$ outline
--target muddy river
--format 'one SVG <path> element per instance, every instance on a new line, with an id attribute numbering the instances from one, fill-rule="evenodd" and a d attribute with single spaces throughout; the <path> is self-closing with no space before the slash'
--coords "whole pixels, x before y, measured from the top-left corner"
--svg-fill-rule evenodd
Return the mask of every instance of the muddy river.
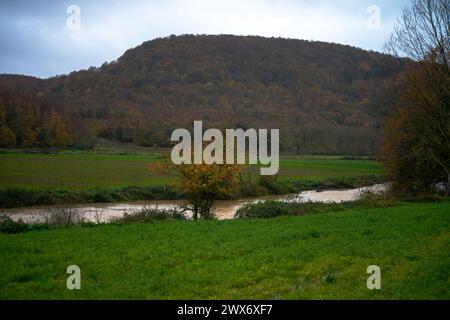
<path id="1" fill-rule="evenodd" d="M 370 187 L 345 190 L 306 191 L 296 194 L 288 195 L 268 196 L 253 198 L 234 200 L 217 201 L 214 208 L 214 212 L 218 219 L 231 219 L 239 208 L 248 203 L 251 203 L 270 200 L 285 201 L 302 201 L 325 202 L 339 202 L 355 200 L 358 194 L 362 191 L 367 189 L 376 190 L 384 190 L 386 185 L 375 185 Z M 82 214 L 85 220 L 96 222 L 106 222 L 114 218 L 121 217 L 126 212 L 131 213 L 139 210 L 145 207 L 150 208 L 157 208 L 162 210 L 175 208 L 183 204 L 183 201 L 165 200 L 160 201 L 145 201 L 121 203 L 93 204 L 81 204 L 75 205 L 72 207 Z M 46 218 L 51 210 L 57 210 L 59 206 L 46 206 L 42 207 L 33 207 L 9 209 L 2 211 L 16 221 L 21 220 L 28 223 L 33 223 L 44 222 Z"/>

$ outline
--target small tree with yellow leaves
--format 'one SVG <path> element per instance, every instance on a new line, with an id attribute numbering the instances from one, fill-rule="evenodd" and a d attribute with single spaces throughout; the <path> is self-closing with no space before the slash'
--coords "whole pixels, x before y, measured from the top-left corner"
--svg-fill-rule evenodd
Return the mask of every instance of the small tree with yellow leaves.
<path id="1" fill-rule="evenodd" d="M 184 207 L 185 211 L 190 210 L 193 214 L 194 220 L 215 218 L 212 209 L 215 201 L 219 199 L 226 199 L 230 197 L 239 180 L 239 174 L 242 169 L 242 165 L 212 164 L 183 164 L 177 165 L 172 162 L 169 154 L 163 153 L 163 161 L 154 163 L 149 165 L 149 169 L 164 174 L 174 174 L 179 177 L 180 181 L 177 187 L 186 199 L 187 203 Z"/>

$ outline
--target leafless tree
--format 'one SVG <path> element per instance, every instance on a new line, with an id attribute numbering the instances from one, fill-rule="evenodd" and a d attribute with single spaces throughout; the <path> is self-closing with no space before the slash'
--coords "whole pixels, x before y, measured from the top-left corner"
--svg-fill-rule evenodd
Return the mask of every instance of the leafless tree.
<path id="1" fill-rule="evenodd" d="M 404 8 L 401 18 L 398 19 L 394 31 L 384 45 L 384 48 L 387 53 L 397 56 L 407 57 L 415 61 L 420 62 L 427 60 L 431 52 L 437 52 L 438 61 L 448 73 L 449 69 L 450 37 L 450 0 L 414 0 L 411 6 Z"/>
<path id="2" fill-rule="evenodd" d="M 409 58 L 399 60 L 405 69 L 405 86 L 408 90 L 411 99 L 403 99 L 410 105 L 400 105 L 401 108 L 411 108 L 416 116 L 410 117 L 407 124 L 410 130 L 416 132 L 421 146 L 430 155 L 430 159 L 445 171 L 448 179 L 447 186 L 447 195 L 450 195 L 450 72 L 449 68 L 450 52 L 450 0 L 413 0 L 412 5 L 403 9 L 403 13 L 391 35 L 384 45 L 385 51 L 400 58 Z"/>

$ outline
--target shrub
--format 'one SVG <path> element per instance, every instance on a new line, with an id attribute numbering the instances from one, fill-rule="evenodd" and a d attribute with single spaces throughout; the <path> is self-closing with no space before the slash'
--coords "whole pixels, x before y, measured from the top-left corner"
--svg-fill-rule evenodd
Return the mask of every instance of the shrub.
<path id="1" fill-rule="evenodd" d="M 21 188 L 0 188 L 0 203 L 2 208 L 7 208 L 31 206 L 42 205 L 48 205 L 70 203 L 78 202 L 85 203 L 105 203 L 130 200 L 163 200 L 170 199 L 174 200 L 181 199 L 182 195 L 175 191 L 174 187 L 168 186 L 144 186 L 142 187 L 130 187 L 119 189 L 102 189 L 96 188 L 85 191 L 71 190 L 36 190 Z"/>
<path id="2" fill-rule="evenodd" d="M 17 188 L 0 188 L 0 203 L 3 205 L 1 206 L 6 208 L 13 207 L 30 206 L 36 204 L 36 191 L 32 190 Z"/>
<path id="3" fill-rule="evenodd" d="M 367 176 L 347 177 L 339 177 L 327 179 L 319 183 L 317 189 L 349 189 L 378 184 L 386 182 L 385 178 L 382 176 L 372 175 Z"/>
<path id="4" fill-rule="evenodd" d="M 299 180 L 292 182 L 293 186 L 299 191 L 312 190 L 317 188 L 321 185 L 320 184 L 319 182 L 304 180 Z"/>
<path id="5" fill-rule="evenodd" d="M 280 184 L 278 181 L 276 176 L 260 176 L 259 179 L 258 184 L 265 188 L 269 191 L 270 194 L 280 194 L 281 188 Z"/>
<path id="6" fill-rule="evenodd" d="M 394 206 L 398 202 L 395 198 L 390 195 L 389 191 L 383 190 L 362 189 L 356 196 L 355 204 L 361 206 L 365 208 L 385 208 Z"/>
<path id="7" fill-rule="evenodd" d="M 93 189 L 88 191 L 88 198 L 89 196 L 91 202 L 99 203 L 103 203 L 114 202 L 116 198 L 115 196 L 114 198 L 114 194 L 112 191 L 103 189 Z"/>
<path id="8" fill-rule="evenodd" d="M 355 200 L 353 201 L 339 203 L 329 202 L 325 203 L 319 202 L 307 202 L 295 201 L 291 202 L 271 201 L 260 202 L 248 204 L 240 208 L 235 214 L 235 218 L 271 218 L 281 216 L 296 216 L 316 213 L 335 212 L 350 209 L 377 208 L 383 208 L 395 206 L 398 202 L 386 192 L 381 192 L 370 190 L 362 190 Z"/>
<path id="9" fill-rule="evenodd" d="M 271 218 L 281 216 L 303 215 L 309 213 L 324 211 L 327 207 L 329 209 L 333 207 L 342 206 L 339 204 L 331 203 L 307 202 L 298 202 L 300 201 L 292 202 L 270 201 L 266 201 L 264 202 L 260 202 L 248 204 L 240 208 L 235 214 L 235 218 Z"/>
<path id="10" fill-rule="evenodd" d="M 83 223 L 85 220 L 81 211 L 75 208 L 68 206 L 61 206 L 63 207 L 58 207 L 50 209 L 48 216 L 46 218 L 46 224 L 50 225 L 63 226 L 71 226 Z"/>
<path id="11" fill-rule="evenodd" d="M 168 220 L 187 220 L 188 218 L 181 212 L 177 210 L 162 210 L 151 208 L 147 208 L 145 207 L 137 211 L 129 212 L 125 212 L 123 216 L 113 220 L 114 223 L 131 223 L 146 222 L 150 222 Z"/>
<path id="12" fill-rule="evenodd" d="M 28 231 L 28 225 L 22 222 L 16 222 L 12 220 L 9 216 L 5 215 L 1 215 L 0 218 L 0 232 L 3 233 L 14 234 L 23 232 Z"/>
<path id="13" fill-rule="evenodd" d="M 133 186 L 127 187 L 122 189 L 118 191 L 121 198 L 129 200 L 165 200 L 170 199 L 174 200 L 182 198 L 182 195 L 176 191 L 174 187 L 170 186 L 158 186 L 138 187 Z"/>
<path id="14" fill-rule="evenodd" d="M 268 190 L 262 186 L 258 184 L 250 182 L 244 182 L 246 183 L 241 183 L 238 187 L 237 193 L 232 196 L 235 198 L 244 198 L 260 196 L 267 195 L 269 194 Z"/>

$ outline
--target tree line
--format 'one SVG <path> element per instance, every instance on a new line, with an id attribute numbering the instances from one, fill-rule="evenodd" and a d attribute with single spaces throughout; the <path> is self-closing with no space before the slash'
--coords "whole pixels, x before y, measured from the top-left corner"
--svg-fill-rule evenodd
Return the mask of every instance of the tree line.
<path id="1" fill-rule="evenodd" d="M 384 133 L 384 141 L 379 157 L 385 164 L 388 175 L 393 182 L 394 190 L 399 193 L 417 195 L 425 192 L 442 190 L 450 197 L 450 71 L 449 67 L 450 57 L 450 0 L 414 0 L 411 6 L 404 9 L 403 14 L 399 20 L 394 32 L 385 44 L 386 51 L 397 56 L 407 56 L 416 63 L 410 64 L 400 64 L 402 68 L 401 89 L 394 114 L 386 121 Z"/>

